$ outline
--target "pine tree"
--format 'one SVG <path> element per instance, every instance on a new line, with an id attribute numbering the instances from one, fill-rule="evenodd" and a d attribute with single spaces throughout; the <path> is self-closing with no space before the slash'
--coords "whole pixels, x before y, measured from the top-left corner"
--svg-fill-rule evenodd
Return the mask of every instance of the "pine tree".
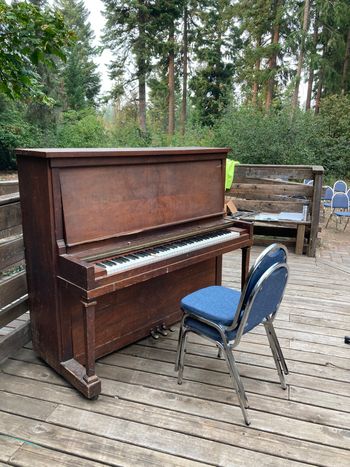
<path id="1" fill-rule="evenodd" d="M 350 27 L 350 4 L 348 0 L 337 0 L 337 2 L 330 2 L 326 0 L 315 0 L 314 8 L 317 12 L 318 23 L 317 46 L 312 55 L 311 60 L 314 69 L 313 73 L 314 77 L 315 113 L 319 112 L 321 98 L 329 95 L 345 93 L 350 89 L 350 75 L 348 66 L 349 60 L 349 51 L 348 38 Z"/>
<path id="2" fill-rule="evenodd" d="M 197 13 L 197 29 L 195 33 L 194 58 L 199 64 L 198 68 L 190 82 L 190 87 L 193 93 L 192 101 L 196 107 L 201 123 L 207 125 L 213 125 L 222 114 L 232 98 L 234 65 L 232 52 L 234 42 L 233 33 L 232 10 L 229 0 L 201 1 L 200 2 Z"/>
<path id="3" fill-rule="evenodd" d="M 307 31 L 308 33 L 309 22 L 310 0 L 305 0 L 303 7 L 303 13 L 302 30 L 300 36 L 299 52 L 297 69 L 295 79 L 295 87 L 292 100 L 292 108 L 294 109 L 298 106 L 299 93 L 299 89 L 302 71 L 304 63 L 305 46 Z"/>
<path id="4" fill-rule="evenodd" d="M 241 0 L 234 5 L 234 14 L 237 19 L 239 26 L 239 32 L 241 40 L 237 63 L 237 72 L 236 81 L 240 85 L 241 91 L 244 94 L 246 102 L 251 102 L 253 106 L 260 106 L 263 98 L 263 90 L 266 83 L 266 72 L 264 69 L 264 62 L 266 61 L 268 44 L 268 33 L 270 29 L 270 18 L 271 0 Z"/>
<path id="5" fill-rule="evenodd" d="M 189 53 L 188 42 L 188 6 L 186 1 L 184 6 L 183 13 L 183 27 L 182 50 L 182 96 L 181 103 L 180 126 L 181 134 L 184 135 L 186 130 L 187 114 L 187 104 L 188 82 L 188 57 Z"/>
<path id="6" fill-rule="evenodd" d="M 151 50 L 153 46 L 155 30 L 152 13 L 153 3 L 148 0 L 102 0 L 105 6 L 104 15 L 106 18 L 106 24 L 103 39 L 105 46 L 111 50 L 115 58 L 110 65 L 110 77 L 116 81 L 116 96 L 126 92 L 131 86 L 131 94 L 133 84 L 137 79 L 138 93 L 138 117 L 140 130 L 144 135 L 146 132 L 146 85 L 147 79 L 151 70 Z"/>
<path id="7" fill-rule="evenodd" d="M 93 58 L 97 52 L 92 43 L 94 36 L 90 23 L 88 21 L 89 13 L 84 4 L 84 0 L 56 0 L 56 6 L 61 11 L 64 16 L 66 24 L 73 30 L 76 36 L 76 42 L 66 52 L 67 58 L 66 63 L 61 67 L 60 74 L 63 84 L 63 108 L 68 109 L 80 110 L 86 107 L 96 105 L 96 98 L 100 90 L 100 78 L 97 69 L 97 65 L 94 63 Z"/>

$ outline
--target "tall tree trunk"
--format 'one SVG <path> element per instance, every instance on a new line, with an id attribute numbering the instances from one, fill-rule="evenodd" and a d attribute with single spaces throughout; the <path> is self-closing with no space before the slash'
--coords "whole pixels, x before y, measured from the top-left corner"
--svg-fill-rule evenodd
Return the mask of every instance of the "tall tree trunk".
<path id="1" fill-rule="evenodd" d="M 310 110 L 311 106 L 312 94 L 313 90 L 314 72 L 313 64 L 311 63 L 310 65 L 308 81 L 307 90 L 307 94 L 306 101 L 305 110 Z M 315 19 L 313 35 L 313 53 L 316 53 L 316 49 L 318 42 L 318 32 L 319 24 L 318 26 L 319 18 L 318 12 L 316 9 L 315 15 Z"/>
<path id="2" fill-rule="evenodd" d="M 292 100 L 292 109 L 295 110 L 298 104 L 299 94 L 299 89 L 300 83 L 305 51 L 305 40 L 308 28 L 309 18 L 309 11 L 310 7 L 309 0 L 305 0 L 304 5 L 303 23 L 302 30 L 302 35 L 300 45 L 300 49 L 297 68 L 295 87 Z"/>
<path id="3" fill-rule="evenodd" d="M 322 94 L 323 78 L 323 74 L 322 69 L 320 69 L 319 74 L 319 76 L 317 90 L 315 101 L 315 114 L 318 114 L 320 109 L 320 101 Z"/>
<path id="4" fill-rule="evenodd" d="M 138 90 L 139 105 L 138 107 L 139 127 L 142 133 L 146 133 L 146 80 L 147 64 L 145 58 L 146 51 L 145 40 L 145 18 L 144 14 L 140 8 L 138 14 L 139 39 L 139 43 L 137 61 Z"/>
<path id="5" fill-rule="evenodd" d="M 310 110 L 311 106 L 312 92 L 313 88 L 314 72 L 313 68 L 311 67 L 309 71 L 309 73 L 307 85 L 307 94 L 306 99 L 305 110 Z"/>
<path id="6" fill-rule="evenodd" d="M 146 77 L 145 73 L 139 73 L 139 86 L 138 84 L 139 92 L 139 126 L 142 133 L 146 133 Z"/>
<path id="7" fill-rule="evenodd" d="M 174 28 L 174 24 L 172 24 L 170 30 L 169 36 L 170 48 L 168 59 L 168 135 L 170 136 L 174 135 L 175 127 L 175 69 L 174 65 L 175 59 L 174 45 L 175 33 Z"/>
<path id="8" fill-rule="evenodd" d="M 265 110 L 268 111 L 270 110 L 274 92 L 275 78 L 275 72 L 277 60 L 277 46 L 279 42 L 280 25 L 280 21 L 278 11 L 282 0 L 274 0 L 274 17 L 272 30 L 271 35 L 271 44 L 273 45 L 274 49 L 268 63 L 268 68 L 270 71 L 270 77 L 267 83 L 267 88 L 265 106 Z"/>
<path id="9" fill-rule="evenodd" d="M 326 47 L 327 46 L 323 45 L 322 56 L 322 58 L 319 70 L 318 77 L 318 82 L 316 95 L 315 102 L 315 114 L 318 114 L 320 110 L 320 101 L 322 96 L 323 84 L 324 71 L 323 68 L 323 63 L 326 53 Z"/>
<path id="10" fill-rule="evenodd" d="M 347 88 L 347 76 L 349 67 L 350 57 L 350 28 L 348 31 L 347 38 L 347 42 L 344 60 L 343 66 L 342 81 L 341 87 L 342 93 L 343 94 L 346 92 Z"/>
<path id="11" fill-rule="evenodd" d="M 188 69 L 188 10 L 186 5 L 184 11 L 184 15 L 183 22 L 184 20 L 183 39 L 183 71 L 182 94 L 182 98 L 181 113 L 180 118 L 181 134 L 183 135 L 185 134 L 187 117 L 187 91 Z"/>
<path id="12" fill-rule="evenodd" d="M 257 99 L 259 88 L 259 83 L 258 79 L 261 63 L 261 59 L 259 55 L 255 63 L 255 73 L 253 85 L 252 90 L 252 104 L 255 108 L 257 104 Z M 261 36 L 260 36 L 257 41 L 257 47 L 261 47 Z"/>

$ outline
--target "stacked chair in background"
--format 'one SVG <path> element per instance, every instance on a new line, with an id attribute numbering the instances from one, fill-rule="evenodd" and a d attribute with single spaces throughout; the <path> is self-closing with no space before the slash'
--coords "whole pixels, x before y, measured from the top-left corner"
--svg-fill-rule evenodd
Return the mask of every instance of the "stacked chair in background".
<path id="1" fill-rule="evenodd" d="M 326 228 L 327 228 L 331 218 L 335 215 L 336 223 L 336 228 L 338 228 L 338 219 L 346 218 L 347 220 L 344 227 L 344 232 L 349 222 L 350 216 L 350 188 L 349 190 L 346 183 L 342 180 L 338 180 L 334 183 L 333 188 L 327 186 L 323 199 L 324 200 L 323 205 L 324 208 L 330 208 L 330 214 L 326 224 Z"/>

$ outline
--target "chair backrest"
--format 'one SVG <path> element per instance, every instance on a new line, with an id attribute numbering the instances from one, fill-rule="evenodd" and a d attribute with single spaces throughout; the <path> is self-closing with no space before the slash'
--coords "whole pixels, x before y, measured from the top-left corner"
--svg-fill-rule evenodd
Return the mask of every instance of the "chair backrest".
<path id="1" fill-rule="evenodd" d="M 314 181 L 311 179 L 304 179 L 303 182 L 303 184 L 309 184 L 310 181 Z"/>
<path id="2" fill-rule="evenodd" d="M 242 291 L 240 301 L 237 308 L 234 319 L 229 329 L 235 329 L 240 318 L 240 314 L 242 310 L 244 310 L 251 294 L 256 285 L 262 276 L 272 265 L 281 263 L 285 264 L 287 261 L 287 255 L 288 255 L 286 247 L 282 244 L 274 243 L 265 249 L 258 257 L 250 270 L 244 287 Z M 238 310 L 241 310 L 239 313 Z"/>
<path id="3" fill-rule="evenodd" d="M 327 185 L 323 196 L 322 199 L 326 201 L 331 201 L 332 198 L 334 194 L 333 188 Z"/>
<path id="4" fill-rule="evenodd" d="M 288 267 L 286 263 L 275 263 L 265 271 L 256 284 L 249 297 L 245 308 L 240 315 L 237 332 L 235 338 L 235 345 L 237 345 L 241 337 L 244 333 L 248 332 L 268 318 L 273 318 L 277 312 L 280 304 L 282 300 L 288 279 Z"/>
<path id="5" fill-rule="evenodd" d="M 347 192 L 347 195 L 350 203 L 350 187 Z"/>
<path id="6" fill-rule="evenodd" d="M 314 184 L 314 180 L 309 180 L 307 183 L 307 185 L 313 185 Z"/>
<path id="7" fill-rule="evenodd" d="M 346 193 L 340 193 L 338 192 L 333 195 L 331 202 L 331 209 L 344 209 L 349 210 L 349 199 Z"/>
<path id="8" fill-rule="evenodd" d="M 333 189 L 335 193 L 338 192 L 346 193 L 347 191 L 347 183 L 342 180 L 338 180 L 334 183 L 333 188 Z"/>

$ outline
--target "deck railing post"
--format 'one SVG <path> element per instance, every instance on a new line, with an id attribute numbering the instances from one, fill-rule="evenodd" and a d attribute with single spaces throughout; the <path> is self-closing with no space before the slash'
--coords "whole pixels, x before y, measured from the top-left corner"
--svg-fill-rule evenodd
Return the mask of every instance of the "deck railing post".
<path id="1" fill-rule="evenodd" d="M 323 167 L 314 168 L 314 187 L 312 200 L 311 215 L 311 219 L 310 238 L 308 250 L 308 256 L 314 257 L 316 253 L 317 241 L 318 232 L 319 226 L 320 215 L 321 197 L 322 193 L 323 173 Z"/>

